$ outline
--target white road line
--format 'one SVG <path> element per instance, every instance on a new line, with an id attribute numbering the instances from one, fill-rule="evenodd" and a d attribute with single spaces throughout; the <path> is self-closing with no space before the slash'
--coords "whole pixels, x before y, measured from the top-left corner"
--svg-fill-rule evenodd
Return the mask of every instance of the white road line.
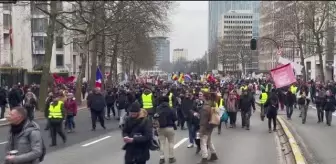
<path id="1" fill-rule="evenodd" d="M 178 148 L 180 146 L 189 139 L 187 138 L 185 138 L 179 141 L 179 142 L 174 145 L 174 149 Z"/>
<path id="2" fill-rule="evenodd" d="M 82 145 L 82 147 L 86 147 L 99 142 L 106 139 L 110 138 L 112 136 L 108 136 L 101 138 L 86 144 Z"/>
<path id="3" fill-rule="evenodd" d="M 0 145 L 5 144 L 8 142 L 6 141 L 4 142 L 0 142 Z"/>

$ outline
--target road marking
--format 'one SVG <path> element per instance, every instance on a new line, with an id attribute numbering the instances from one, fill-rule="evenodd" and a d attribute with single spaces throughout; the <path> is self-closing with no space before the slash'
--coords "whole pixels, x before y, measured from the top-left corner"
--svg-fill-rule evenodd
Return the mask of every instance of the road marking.
<path id="1" fill-rule="evenodd" d="M 174 149 L 178 148 L 180 146 L 189 139 L 187 138 L 185 138 L 179 141 L 179 142 L 174 145 Z"/>
<path id="2" fill-rule="evenodd" d="M 82 145 L 82 147 L 86 147 L 99 142 L 106 139 L 110 138 L 112 136 L 107 136 L 99 139 L 86 144 Z"/>
<path id="3" fill-rule="evenodd" d="M 6 141 L 4 142 L 0 142 L 0 145 L 5 144 L 8 142 Z"/>

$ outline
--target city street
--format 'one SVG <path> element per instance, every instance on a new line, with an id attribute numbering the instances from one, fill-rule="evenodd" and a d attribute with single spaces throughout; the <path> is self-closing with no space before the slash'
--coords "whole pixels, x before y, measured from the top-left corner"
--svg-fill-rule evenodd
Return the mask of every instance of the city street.
<path id="1" fill-rule="evenodd" d="M 305 148 L 308 154 L 304 154 L 309 158 L 308 160 L 316 163 L 327 164 L 336 164 L 336 144 L 335 140 L 336 132 L 336 128 L 335 121 L 332 122 L 332 124 L 330 127 L 326 125 L 325 118 L 324 119 L 324 123 L 317 124 L 317 115 L 315 106 L 314 104 L 309 107 L 307 117 L 306 123 L 302 124 L 301 118 L 299 116 L 299 110 L 295 108 L 293 113 L 292 120 L 288 120 L 284 119 L 284 120 L 295 133 L 297 133 L 297 138 L 302 140 L 301 147 Z M 333 119 L 336 119 L 334 112 Z"/>
<path id="2" fill-rule="evenodd" d="M 120 131 L 117 127 L 117 121 L 107 121 L 107 131 L 101 130 L 99 124 L 96 132 L 90 132 L 91 125 L 90 124 L 89 112 L 85 111 L 79 113 L 76 120 L 77 125 L 77 129 L 76 133 L 67 135 L 69 136 L 68 143 L 62 145 L 62 141 L 59 138 L 59 146 L 55 148 L 48 148 L 48 152 L 45 159 L 44 164 L 81 164 L 104 163 L 114 163 L 119 164 L 123 163 L 124 151 L 121 149 L 123 144 Z M 223 126 L 222 134 L 218 136 L 216 128 L 213 135 L 213 141 L 218 153 L 219 159 L 216 163 L 241 164 L 245 163 L 254 164 L 276 164 L 278 159 L 278 150 L 275 138 L 275 133 L 269 134 L 268 131 L 266 122 L 261 122 L 258 117 L 259 113 L 257 112 L 251 117 L 251 130 L 247 131 L 240 127 L 240 117 L 238 117 L 238 122 L 237 129 L 226 129 Z M 175 153 L 178 164 L 194 164 L 200 160 L 200 156 L 195 156 L 195 148 L 191 149 L 187 149 L 188 139 L 187 131 L 176 130 Z M 158 163 L 159 159 L 158 152 L 151 152 L 151 160 L 147 163 L 151 164 Z M 8 127 L 4 127 L 0 129 L 0 142 L 5 141 Z M 50 140 L 47 132 L 43 131 L 43 136 L 47 144 L 49 145 Z M 38 122 L 43 126 L 40 127 L 44 128 L 44 120 Z M 3 144 L 0 147 L 2 155 L 3 153 Z"/>

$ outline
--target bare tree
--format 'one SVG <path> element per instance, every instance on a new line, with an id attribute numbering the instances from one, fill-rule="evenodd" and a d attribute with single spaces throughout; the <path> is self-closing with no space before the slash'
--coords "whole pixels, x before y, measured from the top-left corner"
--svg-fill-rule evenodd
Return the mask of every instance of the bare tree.
<path id="1" fill-rule="evenodd" d="M 328 1 L 308 1 L 304 2 L 301 2 L 300 5 L 303 11 L 302 13 L 303 15 L 303 23 L 304 27 L 307 31 L 305 32 L 306 34 L 307 39 L 306 44 L 312 45 L 316 48 L 316 52 L 319 58 L 319 65 L 321 78 L 320 80 L 324 82 L 325 81 L 324 66 L 323 60 L 324 50 L 324 42 L 326 38 L 329 18 L 330 14 L 329 10 L 330 6 Z"/>

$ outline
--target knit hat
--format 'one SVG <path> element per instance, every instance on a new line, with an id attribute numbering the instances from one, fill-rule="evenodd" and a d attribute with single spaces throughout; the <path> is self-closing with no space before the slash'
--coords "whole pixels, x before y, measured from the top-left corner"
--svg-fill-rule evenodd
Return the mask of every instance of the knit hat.
<path id="1" fill-rule="evenodd" d="M 138 102 L 134 102 L 133 104 L 132 102 L 129 112 L 133 112 L 136 113 L 141 111 L 140 104 Z"/>

